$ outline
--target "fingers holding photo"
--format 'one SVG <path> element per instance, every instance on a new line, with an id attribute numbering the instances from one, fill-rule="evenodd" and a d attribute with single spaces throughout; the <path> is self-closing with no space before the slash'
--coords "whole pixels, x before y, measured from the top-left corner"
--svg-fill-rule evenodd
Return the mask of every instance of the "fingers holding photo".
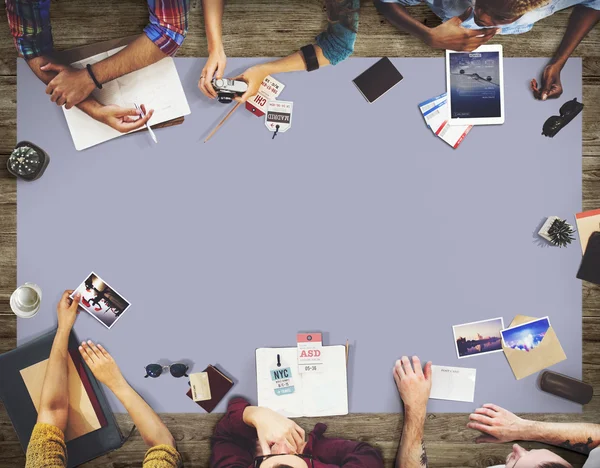
<path id="1" fill-rule="evenodd" d="M 78 314 L 78 307 L 80 295 L 76 293 L 72 300 L 70 297 L 74 290 L 65 290 L 57 306 L 58 328 L 61 329 L 70 330 L 74 324 L 76 318 Z"/>

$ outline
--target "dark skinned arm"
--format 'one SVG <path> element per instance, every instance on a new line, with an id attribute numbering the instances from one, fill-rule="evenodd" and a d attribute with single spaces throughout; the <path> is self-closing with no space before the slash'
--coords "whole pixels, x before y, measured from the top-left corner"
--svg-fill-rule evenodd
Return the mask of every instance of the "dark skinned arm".
<path id="1" fill-rule="evenodd" d="M 562 70 L 570 56 L 582 40 L 600 20 L 600 11 L 580 5 L 575 6 L 569 20 L 565 34 L 554 56 L 543 72 L 541 85 L 539 88 L 536 78 L 532 79 L 531 84 L 531 88 L 536 99 L 545 100 L 549 98 L 558 98 L 563 92 L 560 76 Z"/>
<path id="2" fill-rule="evenodd" d="M 468 8 L 459 16 L 454 17 L 434 28 L 429 28 L 411 16 L 406 7 L 396 3 L 385 3 L 379 0 L 373 0 L 379 13 L 383 15 L 390 23 L 398 29 L 418 38 L 431 47 L 438 49 L 445 49 L 461 51 L 471 51 L 490 40 L 498 30 L 493 28 L 485 29 L 469 29 L 462 27 L 461 23 L 470 17 L 472 9 Z"/>

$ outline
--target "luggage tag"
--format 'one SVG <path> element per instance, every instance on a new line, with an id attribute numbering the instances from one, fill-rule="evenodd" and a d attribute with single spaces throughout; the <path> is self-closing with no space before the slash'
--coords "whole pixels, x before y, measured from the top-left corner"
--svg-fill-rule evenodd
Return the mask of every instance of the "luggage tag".
<path id="1" fill-rule="evenodd" d="M 291 367 L 287 366 L 281 362 L 281 358 L 279 354 L 277 354 L 277 361 L 275 366 L 270 369 L 271 378 L 275 394 L 278 396 L 294 393 L 295 390 L 293 380 Z"/>
<path id="2" fill-rule="evenodd" d="M 274 100 L 267 103 L 267 111 L 265 119 L 265 124 L 269 131 L 274 132 L 272 138 L 273 140 L 277 134 L 286 132 L 291 127 L 293 102 L 287 101 L 278 101 Z"/>
<path id="3" fill-rule="evenodd" d="M 299 333 L 297 337 L 298 363 L 298 369 L 300 374 L 307 373 L 318 373 L 323 371 L 322 342 L 322 333 Z"/>
<path id="4" fill-rule="evenodd" d="M 277 98 L 284 88 L 286 86 L 269 75 L 262 81 L 258 94 L 250 97 L 245 105 L 246 109 L 261 118 L 266 112 L 268 102 Z"/>

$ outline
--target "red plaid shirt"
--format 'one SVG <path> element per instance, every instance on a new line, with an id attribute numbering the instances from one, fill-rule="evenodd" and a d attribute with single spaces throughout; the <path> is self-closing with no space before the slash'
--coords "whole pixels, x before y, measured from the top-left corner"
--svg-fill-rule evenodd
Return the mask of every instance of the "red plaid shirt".
<path id="1" fill-rule="evenodd" d="M 53 49 L 53 41 L 50 20 L 50 0 L 6 0 L 6 10 L 10 28 L 15 44 L 20 56 L 28 59 L 50 53 Z M 166 55 L 174 55 L 183 42 L 187 32 L 188 24 L 189 0 L 147 0 L 150 20 L 148 25 L 144 28 L 144 32 Z"/>

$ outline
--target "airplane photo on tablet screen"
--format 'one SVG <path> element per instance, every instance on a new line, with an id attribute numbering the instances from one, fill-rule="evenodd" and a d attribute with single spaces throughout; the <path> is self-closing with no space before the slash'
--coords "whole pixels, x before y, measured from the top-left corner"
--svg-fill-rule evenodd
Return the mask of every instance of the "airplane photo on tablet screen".
<path id="1" fill-rule="evenodd" d="M 499 86 L 499 84 L 492 81 L 492 77 L 490 76 L 485 77 L 485 78 L 481 76 L 477 73 L 467 73 L 462 69 L 460 69 L 459 73 L 450 73 L 453 75 L 462 75 L 462 76 L 471 78 L 476 81 L 481 81 L 489 83 L 496 86 Z"/>

